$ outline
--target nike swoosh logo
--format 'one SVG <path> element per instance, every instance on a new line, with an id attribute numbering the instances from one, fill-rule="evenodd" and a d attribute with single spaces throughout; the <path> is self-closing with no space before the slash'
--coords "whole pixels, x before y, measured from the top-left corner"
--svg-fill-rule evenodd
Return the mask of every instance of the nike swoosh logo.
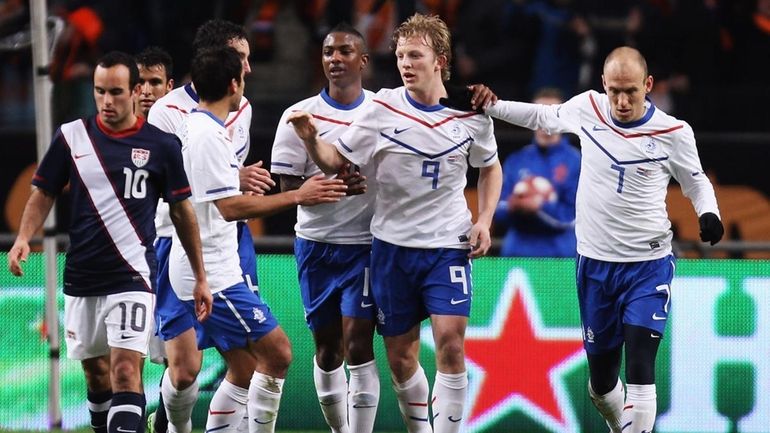
<path id="1" fill-rule="evenodd" d="M 258 424 L 259 424 L 263 425 L 268 424 L 272 422 L 272 420 L 267 421 L 263 422 L 261 422 L 258 418 L 254 418 L 254 421 Z"/>
<path id="2" fill-rule="evenodd" d="M 325 131 L 319 134 L 320 137 L 322 137 L 331 131 L 328 130 L 326 131 Z"/>
<path id="3" fill-rule="evenodd" d="M 447 417 L 450 422 L 456 423 L 462 420 L 462 417 L 461 417 L 457 419 L 453 419 L 451 415 Z"/>
<path id="4" fill-rule="evenodd" d="M 124 335 L 126 334 L 121 334 L 121 339 L 127 339 L 131 337 Z"/>
<path id="5" fill-rule="evenodd" d="M 411 128 L 412 127 L 407 127 L 402 129 L 394 128 L 394 134 L 399 134 Z"/>
<path id="6" fill-rule="evenodd" d="M 651 333 L 651 338 L 660 338 L 660 335 L 658 335 Z"/>
<path id="7" fill-rule="evenodd" d="M 667 316 L 662 316 L 662 317 L 657 315 L 657 313 L 655 313 L 652 315 L 652 319 L 655 320 L 666 320 L 667 318 Z"/>
<path id="8" fill-rule="evenodd" d="M 462 299 L 458 300 L 455 300 L 453 297 L 450 301 L 451 304 L 454 305 L 455 305 L 468 301 L 469 298 Z"/>
<path id="9" fill-rule="evenodd" d="M 374 303 L 369 303 L 367 304 L 363 302 L 365 301 L 362 301 L 360 305 L 362 309 L 363 308 L 368 308 L 372 306 L 373 304 Z"/>
<path id="10" fill-rule="evenodd" d="M 594 125 L 593 127 L 593 131 L 606 131 L 607 129 L 608 128 L 599 127 L 598 125 Z"/>
<path id="11" fill-rule="evenodd" d="M 373 408 L 378 406 L 375 405 L 368 405 L 358 404 L 354 404 L 352 407 L 356 409 Z"/>
<path id="12" fill-rule="evenodd" d="M 77 155 L 77 153 L 74 157 L 75 160 L 76 158 L 76 160 L 84 157 L 87 156 L 92 155 L 89 153 L 85 154 Z"/>
<path id="13" fill-rule="evenodd" d="M 118 426 L 117 429 L 118 432 L 132 433 L 136 433 L 136 430 L 133 430 L 123 429 L 122 426 Z"/>

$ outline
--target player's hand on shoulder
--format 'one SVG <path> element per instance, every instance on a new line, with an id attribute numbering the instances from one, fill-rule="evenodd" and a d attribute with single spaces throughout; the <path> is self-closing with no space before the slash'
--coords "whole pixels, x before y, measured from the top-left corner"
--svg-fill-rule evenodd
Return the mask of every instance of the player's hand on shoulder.
<path id="1" fill-rule="evenodd" d="M 7 257 L 9 270 L 13 275 L 19 277 L 25 275 L 21 266 L 24 261 L 25 263 L 30 251 L 29 243 L 17 240 L 10 250 Z"/>
<path id="2" fill-rule="evenodd" d="M 489 229 L 490 228 L 482 224 L 477 223 L 472 226 L 469 238 L 469 242 L 471 247 L 471 251 L 468 255 L 469 258 L 477 258 L 486 255 L 491 245 L 491 238 Z"/>
<path id="3" fill-rule="evenodd" d="M 486 86 L 482 84 L 476 84 L 468 86 L 461 86 L 446 84 L 447 98 L 440 98 L 440 104 L 452 108 L 463 111 L 475 111 L 482 114 L 484 110 L 487 106 L 494 104 L 498 99 L 494 92 Z"/>
<path id="4" fill-rule="evenodd" d="M 367 191 L 366 177 L 362 175 L 355 165 L 346 162 L 337 173 L 337 179 L 343 180 L 347 187 L 346 195 L 350 196 L 363 194 Z"/>
<path id="5" fill-rule="evenodd" d="M 263 195 L 276 185 L 275 181 L 271 177 L 269 171 L 263 168 L 263 161 L 259 161 L 256 163 L 243 167 L 239 170 L 240 190 L 246 193 L 252 193 L 255 195 Z"/>
<path id="6" fill-rule="evenodd" d="M 700 237 L 703 242 L 709 242 L 712 246 L 719 242 L 723 236 L 724 232 L 724 228 L 722 223 L 717 215 L 708 211 L 699 217 Z"/>
<path id="7" fill-rule="evenodd" d="M 301 205 L 310 206 L 325 203 L 338 202 L 341 198 L 345 196 L 348 188 L 344 181 L 336 178 L 332 179 L 325 179 L 323 175 L 319 174 L 308 179 L 304 182 L 300 188 L 296 190 L 296 202 Z"/>
<path id="8" fill-rule="evenodd" d="M 304 141 L 314 140 L 319 132 L 312 121 L 312 117 L 309 113 L 302 111 L 294 111 L 287 118 L 287 122 L 292 124 L 298 137 Z"/>
<path id="9" fill-rule="evenodd" d="M 213 299 L 207 281 L 204 280 L 197 282 L 193 290 L 193 294 L 196 318 L 200 322 L 202 322 L 209 318 L 212 312 L 213 306 Z"/>

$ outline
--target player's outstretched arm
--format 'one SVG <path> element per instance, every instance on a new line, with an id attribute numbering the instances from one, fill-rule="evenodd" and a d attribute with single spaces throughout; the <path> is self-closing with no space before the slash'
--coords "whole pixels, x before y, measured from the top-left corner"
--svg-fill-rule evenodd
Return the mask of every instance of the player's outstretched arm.
<path id="1" fill-rule="evenodd" d="M 440 98 L 440 104 L 445 106 L 463 111 L 476 111 L 482 114 L 487 107 L 496 103 L 498 99 L 496 94 L 489 88 L 482 84 L 477 84 L 466 86 L 459 86 L 448 84 L 445 87 L 447 94 L 447 98 Z"/>
<path id="2" fill-rule="evenodd" d="M 477 220 L 470 231 L 469 241 L 472 247 L 469 257 L 474 258 L 485 255 L 488 251 L 491 245 L 491 241 L 490 228 L 501 192 L 503 175 L 501 166 L 498 160 L 494 164 L 480 168 L 478 184 L 477 183 L 479 212 Z"/>
<path id="3" fill-rule="evenodd" d="M 270 172 L 263 167 L 263 161 L 255 162 L 257 163 L 242 167 L 239 171 L 240 191 L 251 193 L 258 195 L 263 195 L 269 191 L 275 184 L 270 175 Z"/>
<path id="4" fill-rule="evenodd" d="M 191 268 L 196 280 L 193 295 L 197 319 L 201 322 L 205 320 L 211 315 L 213 300 L 206 278 L 202 255 L 200 235 L 196 217 L 190 201 L 186 199 L 181 201 L 170 204 L 170 216 L 178 236 L 190 262 Z"/>
<path id="5" fill-rule="evenodd" d="M 234 221 L 251 218 L 265 217 L 293 207 L 297 205 L 311 206 L 316 204 L 337 202 L 346 195 L 347 187 L 341 179 L 324 179 L 323 175 L 317 175 L 306 180 L 298 189 L 271 195 L 261 196 L 240 195 L 227 197 L 214 202 L 223 217 L 227 221 Z"/>
<path id="6" fill-rule="evenodd" d="M 30 252 L 29 242 L 33 235 L 43 224 L 55 201 L 55 197 L 38 188 L 33 188 L 31 195 L 26 204 L 22 216 L 18 235 L 13 245 L 8 254 L 8 264 L 10 272 L 16 276 L 23 276 L 23 271 L 21 264 L 25 262 Z"/>
<path id="7" fill-rule="evenodd" d="M 292 124 L 298 137 L 303 141 L 308 152 L 313 160 L 324 173 L 331 174 L 337 173 L 344 164 L 349 162 L 337 150 L 335 146 L 319 137 L 317 128 L 313 122 L 312 117 L 308 112 L 298 111 L 290 114 L 287 118 L 287 122 Z"/>

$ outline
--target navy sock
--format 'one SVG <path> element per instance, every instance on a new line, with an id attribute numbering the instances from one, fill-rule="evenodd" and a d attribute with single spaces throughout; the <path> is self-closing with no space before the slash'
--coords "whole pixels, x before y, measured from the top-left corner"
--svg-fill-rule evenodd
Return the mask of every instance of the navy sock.
<path id="1" fill-rule="evenodd" d="M 95 433 L 107 433 L 107 422 L 108 412 L 111 405 L 112 391 L 110 390 L 102 392 L 93 392 L 89 390 L 87 392 L 87 404 L 91 420 L 91 426 Z"/>
<path id="2" fill-rule="evenodd" d="M 120 392 L 113 395 L 108 417 L 108 433 L 145 433 L 144 410 L 146 403 L 144 394 L 129 392 Z"/>

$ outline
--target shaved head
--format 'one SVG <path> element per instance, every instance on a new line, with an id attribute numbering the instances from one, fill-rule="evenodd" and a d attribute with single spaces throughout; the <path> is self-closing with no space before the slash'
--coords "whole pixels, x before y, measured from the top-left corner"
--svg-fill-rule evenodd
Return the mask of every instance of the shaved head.
<path id="1" fill-rule="evenodd" d="M 607 75 L 608 68 L 614 67 L 627 68 L 633 65 L 640 67 L 645 78 L 648 74 L 647 62 L 644 57 L 637 49 L 626 46 L 622 46 L 614 49 L 606 58 L 603 67 L 603 73 Z"/>

